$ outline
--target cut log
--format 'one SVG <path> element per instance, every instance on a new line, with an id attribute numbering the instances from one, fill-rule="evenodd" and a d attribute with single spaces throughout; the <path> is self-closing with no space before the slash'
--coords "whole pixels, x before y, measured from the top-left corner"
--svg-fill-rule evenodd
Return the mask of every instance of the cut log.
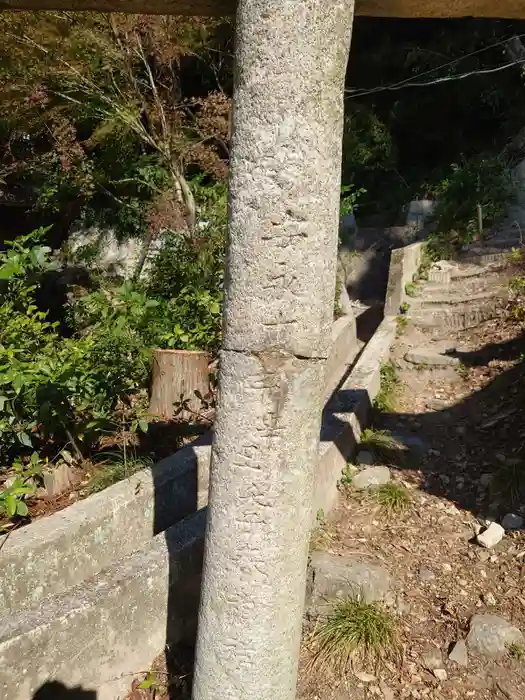
<path id="1" fill-rule="evenodd" d="M 149 411 L 151 415 L 165 421 L 172 419 L 177 408 L 183 400 L 187 409 L 178 414 L 182 417 L 188 418 L 193 414 L 199 414 L 203 409 L 202 403 L 194 392 L 198 392 L 203 398 L 209 393 L 209 369 L 210 357 L 208 352 L 160 349 L 156 349 L 154 353 Z"/>

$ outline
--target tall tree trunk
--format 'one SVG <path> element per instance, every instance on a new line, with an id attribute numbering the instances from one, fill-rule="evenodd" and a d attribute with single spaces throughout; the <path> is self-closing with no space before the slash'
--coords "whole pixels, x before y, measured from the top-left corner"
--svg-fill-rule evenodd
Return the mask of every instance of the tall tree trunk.
<path id="1" fill-rule="evenodd" d="M 226 283 L 224 336 L 220 362 L 218 411 L 216 419 L 193 698 L 203 700 L 291 700 L 295 694 L 309 537 L 312 520 L 313 473 L 317 459 L 325 365 L 331 341 L 338 233 L 344 80 L 353 18 L 353 0 L 240 0 L 237 18 L 236 60 L 230 193 L 228 273 Z"/>

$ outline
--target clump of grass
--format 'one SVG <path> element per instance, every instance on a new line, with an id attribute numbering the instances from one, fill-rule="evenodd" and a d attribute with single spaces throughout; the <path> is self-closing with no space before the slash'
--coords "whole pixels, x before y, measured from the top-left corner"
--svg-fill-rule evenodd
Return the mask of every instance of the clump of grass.
<path id="1" fill-rule="evenodd" d="M 470 372 L 469 373 L 469 368 L 461 362 L 459 362 L 456 366 L 456 371 L 459 376 L 464 380 L 468 379 Z"/>
<path id="2" fill-rule="evenodd" d="M 330 668 L 343 676 L 355 664 L 378 667 L 385 659 L 399 657 L 400 646 L 398 628 L 394 617 L 375 602 L 366 602 L 362 596 L 344 598 L 337 602 L 332 611 L 313 633 L 314 650 L 311 667 Z"/>
<path id="3" fill-rule="evenodd" d="M 343 470 L 341 476 L 340 482 L 339 482 L 341 486 L 346 486 L 351 484 L 355 475 L 358 471 L 358 468 L 354 465 L 349 463 Z"/>
<path id="4" fill-rule="evenodd" d="M 408 318 L 404 315 L 398 315 L 396 318 L 396 337 L 398 338 L 402 336 L 405 332 L 408 326 Z"/>
<path id="5" fill-rule="evenodd" d="M 395 402 L 396 394 L 400 384 L 396 366 L 391 360 L 382 364 L 380 372 L 380 389 L 374 401 L 374 409 L 384 412 L 395 412 Z"/>
<path id="6" fill-rule="evenodd" d="M 140 457 L 133 455 L 125 457 L 120 453 L 106 455 L 97 465 L 87 487 L 88 495 L 99 492 L 110 486 L 131 476 L 142 469 L 152 466 L 153 460 L 147 457 Z"/>
<path id="7" fill-rule="evenodd" d="M 425 245 L 422 250 L 421 261 L 418 271 L 417 275 L 418 279 L 427 280 L 429 275 L 429 271 L 432 265 L 436 261 L 427 246 Z"/>
<path id="8" fill-rule="evenodd" d="M 508 645 L 507 649 L 510 657 L 515 659 L 520 662 L 521 662 L 525 655 L 525 651 L 524 647 L 517 643 L 512 643 Z"/>
<path id="9" fill-rule="evenodd" d="M 371 496 L 379 505 L 385 516 L 390 517 L 402 515 L 408 512 L 413 507 L 413 499 L 408 489 L 396 483 L 390 482 L 379 486 L 375 489 L 371 491 Z"/>
<path id="10" fill-rule="evenodd" d="M 329 523 L 327 523 L 323 509 L 318 509 L 316 516 L 316 525 L 312 531 L 310 539 L 310 551 L 321 549 L 325 549 L 333 543 L 334 538 Z"/>
<path id="11" fill-rule="evenodd" d="M 417 288 L 416 284 L 412 282 L 413 283 L 407 283 L 405 286 L 405 294 L 410 297 L 414 297 L 416 296 Z"/>
<path id="12" fill-rule="evenodd" d="M 362 431 L 360 443 L 360 449 L 366 450 L 372 453 L 377 463 L 381 463 L 386 465 L 393 464 L 399 465 L 405 463 L 408 455 L 408 449 L 386 430 L 378 430 L 371 428 Z"/>
<path id="13" fill-rule="evenodd" d="M 520 504 L 525 496 L 525 464 L 523 460 L 516 458 L 509 458 L 504 461 L 495 474 L 491 485 L 491 489 L 494 495 L 505 500 L 511 505 Z"/>

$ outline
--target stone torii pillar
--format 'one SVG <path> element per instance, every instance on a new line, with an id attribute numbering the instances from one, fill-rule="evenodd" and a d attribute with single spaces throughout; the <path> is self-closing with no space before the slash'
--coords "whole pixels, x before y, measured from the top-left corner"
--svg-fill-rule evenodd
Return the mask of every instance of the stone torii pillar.
<path id="1" fill-rule="evenodd" d="M 293 700 L 295 694 L 311 513 L 313 474 L 318 446 L 324 367 L 330 344 L 336 266 L 344 84 L 355 0 L 238 0 L 237 9 L 236 65 L 230 181 L 229 243 L 226 285 L 224 336 L 219 379 L 220 388 L 211 469 L 211 481 L 193 700 Z M 0 9 L 122 11 L 140 13 L 222 15 L 235 11 L 233 0 L 0 0 Z M 525 17 L 524 0 L 358 0 L 357 13 L 375 16 L 424 17 L 480 16 Z"/>
<path id="2" fill-rule="evenodd" d="M 344 83 L 353 16 L 353 0 L 240 0 L 238 7 L 234 90 L 233 137 L 230 177 L 229 253 L 228 257 L 223 347 L 221 353 L 218 409 L 216 418 L 193 694 L 194 700 L 291 700 L 295 695 L 310 529 L 312 524 L 313 472 L 317 460 L 325 363 L 330 349 L 338 233 Z"/>

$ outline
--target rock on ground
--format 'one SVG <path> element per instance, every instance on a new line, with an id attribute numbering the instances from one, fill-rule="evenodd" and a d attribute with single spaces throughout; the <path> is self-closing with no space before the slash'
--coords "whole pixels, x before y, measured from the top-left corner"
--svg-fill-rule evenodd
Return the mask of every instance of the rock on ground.
<path id="1" fill-rule="evenodd" d="M 504 517 L 502 521 L 502 527 L 506 530 L 517 530 L 522 528 L 524 524 L 524 518 L 517 514 L 511 513 L 507 513 Z"/>
<path id="2" fill-rule="evenodd" d="M 502 540 L 505 534 L 505 531 L 503 527 L 497 523 L 492 522 L 486 530 L 481 533 L 477 535 L 477 542 L 482 546 L 488 548 L 494 547 L 496 545 Z"/>
<path id="3" fill-rule="evenodd" d="M 388 483 L 391 477 L 389 469 L 383 466 L 373 466 L 365 469 L 357 474 L 352 481 L 352 485 L 359 490 L 363 490 L 376 487 Z"/>
<path id="4" fill-rule="evenodd" d="M 459 359 L 451 356 L 438 353 L 432 348 L 421 347 L 419 348 L 415 348 L 407 352 L 405 356 L 405 360 L 416 365 L 424 365 L 430 367 L 441 367 L 454 366 L 459 364 Z"/>
<path id="5" fill-rule="evenodd" d="M 423 656 L 422 659 L 425 666 L 428 670 L 432 671 L 443 668 L 443 659 L 441 651 L 436 647 L 432 647 L 426 651 Z"/>
<path id="6" fill-rule="evenodd" d="M 312 608 L 318 608 L 330 600 L 340 598 L 361 596 L 365 601 L 370 602 L 382 600 L 386 597 L 391 585 L 391 578 L 389 572 L 381 565 L 370 562 L 364 562 L 355 557 L 344 556 L 344 557 L 324 552 L 314 552 L 311 556 L 309 583 L 309 596 Z"/>
<path id="7" fill-rule="evenodd" d="M 470 625 L 470 629 L 467 639 L 467 644 L 470 649 L 486 656 L 493 657 L 500 656 L 506 653 L 509 645 L 514 644 L 524 645 L 525 639 L 521 631 L 499 616 L 486 614 L 479 614 L 472 617 Z"/>
<path id="8" fill-rule="evenodd" d="M 458 640 L 449 655 L 449 660 L 463 667 L 468 667 L 468 653 L 466 644 L 464 640 Z"/>

